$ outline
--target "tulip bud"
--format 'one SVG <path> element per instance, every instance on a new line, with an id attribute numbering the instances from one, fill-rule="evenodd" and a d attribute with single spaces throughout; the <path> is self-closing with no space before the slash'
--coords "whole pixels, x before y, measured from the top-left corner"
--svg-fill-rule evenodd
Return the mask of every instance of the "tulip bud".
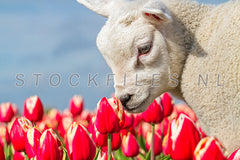
<path id="1" fill-rule="evenodd" d="M 164 93 L 161 97 L 161 103 L 163 107 L 164 111 L 164 117 L 167 117 L 172 114 L 174 102 L 170 95 L 166 92 L 167 93 Z"/>
<path id="2" fill-rule="evenodd" d="M 73 122 L 73 123 L 70 127 L 67 132 L 66 142 L 66 146 L 70 160 L 79 160 L 77 159 L 86 160 L 91 160 L 94 158 L 96 151 L 96 147 L 91 137 L 86 128 L 82 125 L 75 122 Z"/>
<path id="3" fill-rule="evenodd" d="M 103 134 L 110 133 L 119 132 L 121 129 L 124 123 L 124 116 L 125 118 L 123 107 L 120 101 L 115 97 L 108 99 L 104 97 L 104 98 L 101 99 L 97 106 L 98 110 L 97 111 L 96 120 L 95 124 L 99 132 Z"/>
<path id="4" fill-rule="evenodd" d="M 129 131 L 128 134 L 124 136 L 123 135 L 122 144 L 122 150 L 123 154 L 127 157 L 134 157 L 138 155 L 139 153 L 139 145 L 136 140 L 134 136 L 135 135 L 132 135 Z"/>
<path id="5" fill-rule="evenodd" d="M 60 136 L 64 138 L 67 131 L 73 121 L 73 118 L 69 116 L 63 116 L 61 120 L 60 121 L 59 125 L 57 129 L 60 135 Z"/>
<path id="6" fill-rule="evenodd" d="M 36 122 L 42 120 L 43 114 L 43 106 L 41 101 L 39 97 L 37 96 L 33 96 L 28 98 L 27 98 L 24 103 L 24 116 L 30 120 L 32 122 Z"/>
<path id="7" fill-rule="evenodd" d="M 49 114 L 47 114 L 50 119 L 52 120 L 56 120 L 58 123 L 61 119 L 61 115 L 60 112 L 56 109 L 52 109 L 47 113 Z"/>
<path id="8" fill-rule="evenodd" d="M 223 153 L 223 149 L 224 150 L 219 141 L 213 137 L 207 137 L 203 139 L 198 143 L 198 144 L 195 149 L 194 154 L 194 155 L 193 159 L 196 160 L 211 160 L 209 159 L 216 160 L 226 160 L 226 158 Z"/>
<path id="9" fill-rule="evenodd" d="M 17 152 L 12 146 L 12 151 L 13 159 L 11 160 L 25 160 L 25 153 L 23 152 Z"/>
<path id="10" fill-rule="evenodd" d="M 108 153 L 107 152 L 103 152 L 102 155 L 100 153 L 97 160 L 109 160 L 108 157 Z M 115 160 L 113 154 L 111 154 L 111 160 Z"/>
<path id="11" fill-rule="evenodd" d="M 58 137 L 56 133 L 51 129 L 47 129 L 49 130 L 44 131 L 41 136 L 40 138 L 39 147 L 37 153 L 37 160 L 62 160 L 63 154 L 63 148 L 61 142 Z"/>
<path id="12" fill-rule="evenodd" d="M 139 125 L 142 121 L 142 113 L 138 113 L 136 114 L 132 114 L 134 118 L 132 127 L 134 128 Z"/>
<path id="13" fill-rule="evenodd" d="M 37 155 L 37 151 L 39 147 L 39 143 L 41 135 L 40 131 L 34 127 L 35 128 L 32 128 L 28 129 L 26 136 L 25 143 L 26 152 L 29 158 L 32 158 L 36 156 Z"/>
<path id="14" fill-rule="evenodd" d="M 136 133 L 135 128 L 131 127 L 130 127 L 126 129 L 122 129 L 120 132 L 121 136 L 124 137 L 122 136 L 127 136 L 128 132 L 133 133 L 131 134 L 136 135 Z"/>
<path id="15" fill-rule="evenodd" d="M 93 139 L 96 145 L 100 147 L 104 147 L 107 146 L 107 141 L 108 137 L 107 134 L 102 134 L 99 132 L 98 132 L 96 127 L 94 126 L 95 133 L 93 133 Z"/>
<path id="16" fill-rule="evenodd" d="M 155 132 L 154 137 L 154 155 L 159 155 L 162 151 L 162 144 L 161 135 L 157 132 Z M 146 142 L 146 148 L 148 152 L 150 148 L 151 148 L 152 138 L 152 133 L 150 132 L 147 133 Z"/>
<path id="17" fill-rule="evenodd" d="M 169 155 L 169 148 L 168 141 L 169 137 L 168 139 L 168 134 L 164 136 L 162 144 L 162 151 L 164 154 L 165 155 Z"/>
<path id="18" fill-rule="evenodd" d="M 79 115 L 79 120 L 83 121 L 87 121 L 89 123 L 91 119 L 92 116 L 90 112 L 86 110 L 83 110 L 80 116 Z"/>
<path id="19" fill-rule="evenodd" d="M 61 120 L 61 116 L 60 112 L 56 109 L 51 109 L 45 117 L 44 115 L 43 121 L 45 121 L 45 122 L 49 128 L 53 128 L 53 130 L 56 130 L 58 126 L 58 124 L 59 124 Z"/>
<path id="20" fill-rule="evenodd" d="M 190 108 L 185 104 L 178 104 L 174 106 L 173 111 L 170 117 L 172 118 L 170 119 L 176 119 L 180 116 L 179 115 L 183 113 L 184 114 L 188 116 L 193 122 L 197 122 L 197 120 L 198 120 L 196 115 L 191 108 Z"/>
<path id="21" fill-rule="evenodd" d="M 2 103 L 0 106 L 0 122 L 10 122 L 14 115 L 14 110 L 13 112 L 12 104 L 10 103 Z"/>
<path id="22" fill-rule="evenodd" d="M 83 109 L 83 97 L 79 95 L 74 95 L 70 101 L 70 111 L 73 115 L 74 116 L 80 115 Z"/>
<path id="23" fill-rule="evenodd" d="M 12 108 L 13 110 L 14 116 L 17 116 L 19 111 L 18 112 L 18 108 L 16 104 L 12 104 Z"/>
<path id="24" fill-rule="evenodd" d="M 12 144 L 15 150 L 19 152 L 24 151 L 25 151 L 25 137 L 28 130 L 29 129 L 33 127 L 32 123 L 27 119 L 24 117 L 20 117 L 22 118 L 16 118 L 12 125 L 10 132 L 10 136 Z"/>
<path id="25" fill-rule="evenodd" d="M 122 128 L 125 129 L 131 127 L 133 124 L 134 119 L 132 114 L 125 112 L 125 119 L 124 117 L 125 121 L 124 124 Z"/>
<path id="26" fill-rule="evenodd" d="M 118 150 L 121 146 L 121 144 L 122 140 L 119 132 L 117 133 L 113 133 L 111 137 L 111 150 L 113 151 Z M 102 146 L 102 151 L 106 152 L 108 148 L 108 146 L 104 146 L 103 148 Z"/>
<path id="27" fill-rule="evenodd" d="M 1 123 L 0 124 L 0 145 L 1 143 L 3 147 L 5 142 L 9 145 L 10 143 L 10 138 L 7 126 L 5 124 Z"/>
<path id="28" fill-rule="evenodd" d="M 119 132 L 117 133 L 113 133 L 112 135 L 112 139 L 111 143 L 112 151 L 118 150 L 121 146 L 121 144 L 122 140 Z"/>
<path id="29" fill-rule="evenodd" d="M 240 160 L 240 148 L 238 149 L 232 153 L 228 159 L 229 160 Z"/>
<path id="30" fill-rule="evenodd" d="M 5 156 L 4 151 L 2 144 L 0 144 L 0 158 L 1 160 L 5 160 Z"/>
<path id="31" fill-rule="evenodd" d="M 180 115 L 177 121 L 175 120 L 173 120 L 173 121 L 170 128 L 169 137 L 169 148 L 170 154 L 173 159 L 192 159 L 193 157 L 193 153 L 196 146 L 200 140 L 201 138 L 200 134 L 197 128 L 193 122 L 190 118 L 183 114 L 180 114 Z"/>
<path id="32" fill-rule="evenodd" d="M 45 122 L 43 121 L 39 121 L 41 122 L 37 122 L 37 124 L 36 124 L 38 128 L 41 132 L 43 132 L 48 129 L 49 129 L 49 128 Z"/>
<path id="33" fill-rule="evenodd" d="M 155 99 L 150 105 L 145 112 L 142 113 L 143 119 L 145 122 L 154 124 L 159 123 L 163 120 L 164 116 L 163 108 L 160 102 L 160 99 Z"/>
<path id="34" fill-rule="evenodd" d="M 97 146 L 102 147 L 107 146 L 107 138 L 108 138 L 107 134 L 101 134 L 97 129 L 95 125 L 96 116 L 93 116 L 91 119 L 90 123 L 88 127 L 89 127 L 88 129 L 91 134 L 92 134 L 92 138 L 94 141 L 96 145 Z"/>

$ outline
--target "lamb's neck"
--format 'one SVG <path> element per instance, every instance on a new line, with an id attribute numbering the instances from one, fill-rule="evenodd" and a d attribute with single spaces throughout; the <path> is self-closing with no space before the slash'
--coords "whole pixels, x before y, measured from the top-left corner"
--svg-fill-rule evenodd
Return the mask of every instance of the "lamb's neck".
<path id="1" fill-rule="evenodd" d="M 194 33 L 196 30 L 200 25 L 201 20 L 211 11 L 214 6 L 213 5 L 199 4 L 198 2 L 189 0 L 163 0 L 166 5 L 168 6 L 171 11 L 173 15 L 173 18 L 183 24 L 186 29 L 191 32 Z"/>
<path id="2" fill-rule="evenodd" d="M 180 84 L 181 84 L 181 78 L 183 69 L 187 58 L 192 49 L 193 45 L 195 41 L 195 33 L 197 29 L 200 25 L 202 19 L 206 16 L 213 6 L 204 5 L 200 5 L 199 3 L 187 0 L 162 0 L 167 6 L 170 10 L 172 14 L 173 22 L 167 28 L 166 32 L 168 39 L 169 52 L 170 62 L 170 74 L 175 74 L 179 77 L 177 79 L 179 83 L 178 86 L 169 91 L 171 93 L 176 97 L 183 100 Z"/>

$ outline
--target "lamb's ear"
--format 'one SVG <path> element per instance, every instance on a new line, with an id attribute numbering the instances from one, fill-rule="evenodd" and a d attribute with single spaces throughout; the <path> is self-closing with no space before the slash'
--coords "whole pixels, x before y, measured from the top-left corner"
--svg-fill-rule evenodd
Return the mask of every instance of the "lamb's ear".
<path id="1" fill-rule="evenodd" d="M 103 17 L 108 17 L 112 11 L 118 7 L 125 2 L 121 0 L 77 0 L 78 2 L 82 4 L 86 7 L 100 15 L 105 16 Z"/>
<path id="2" fill-rule="evenodd" d="M 142 13 L 145 18 L 153 23 L 168 23 L 172 21 L 172 18 L 169 9 L 166 7 L 167 6 L 160 1 L 158 0 L 151 0 L 143 6 Z"/>

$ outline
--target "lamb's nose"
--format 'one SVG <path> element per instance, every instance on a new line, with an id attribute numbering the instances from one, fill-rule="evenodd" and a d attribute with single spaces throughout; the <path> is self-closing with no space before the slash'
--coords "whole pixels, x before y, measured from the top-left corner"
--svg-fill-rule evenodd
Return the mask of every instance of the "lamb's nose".
<path id="1" fill-rule="evenodd" d="M 131 99 L 132 95 L 127 94 L 122 96 L 121 95 L 120 100 L 123 106 L 126 106 L 127 102 Z"/>

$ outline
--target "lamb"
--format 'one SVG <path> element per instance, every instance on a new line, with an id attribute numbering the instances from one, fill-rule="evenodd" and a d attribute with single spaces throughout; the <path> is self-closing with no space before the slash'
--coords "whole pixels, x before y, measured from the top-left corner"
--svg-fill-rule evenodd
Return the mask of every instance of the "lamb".
<path id="1" fill-rule="evenodd" d="M 240 147 L 240 35 L 240 1 L 231 1 L 216 6 L 200 4 L 198 2 L 187 0 L 142 0 L 134 1 L 112 0 L 77 0 L 82 4 L 97 13 L 108 18 L 97 38 L 97 45 L 99 49 L 112 71 L 115 75 L 114 80 L 115 94 L 121 101 L 127 111 L 134 113 L 143 112 L 154 99 L 165 92 L 169 92 L 176 97 L 185 101 L 195 112 L 200 120 L 200 124 L 205 132 L 211 136 L 216 136 L 223 144 L 229 153 Z"/>

